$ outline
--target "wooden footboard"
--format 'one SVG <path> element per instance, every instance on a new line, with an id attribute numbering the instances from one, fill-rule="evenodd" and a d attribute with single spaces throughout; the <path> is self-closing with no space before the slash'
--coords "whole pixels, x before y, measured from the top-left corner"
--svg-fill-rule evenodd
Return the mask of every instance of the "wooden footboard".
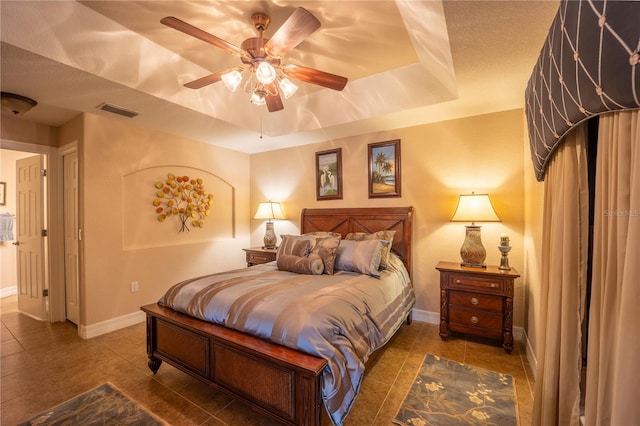
<path id="1" fill-rule="evenodd" d="M 140 308 L 147 314 L 147 351 L 149 359 L 149 367 L 155 374 L 163 361 L 250 405 L 260 412 L 285 424 L 296 425 L 320 425 L 323 407 L 321 397 L 321 373 L 327 364 L 326 360 L 306 354 L 233 330 L 193 318 L 157 304 L 150 304 Z"/>

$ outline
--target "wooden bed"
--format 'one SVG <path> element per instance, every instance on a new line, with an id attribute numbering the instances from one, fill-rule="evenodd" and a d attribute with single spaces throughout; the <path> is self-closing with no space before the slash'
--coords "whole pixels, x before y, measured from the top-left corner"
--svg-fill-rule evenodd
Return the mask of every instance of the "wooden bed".
<path id="1" fill-rule="evenodd" d="M 321 391 L 321 373 L 327 364 L 325 360 L 233 330 L 188 316 L 157 304 L 150 304 L 140 308 L 147 314 L 147 348 L 149 368 L 156 374 L 163 361 L 204 382 L 248 404 L 256 410 L 285 424 L 294 425 L 321 425 L 323 406 Z M 396 231 L 391 249 L 402 259 L 411 276 L 412 207 L 378 208 L 303 209 L 301 216 L 301 233 L 317 231 L 329 231 L 341 233 L 343 237 L 349 232 L 360 232 L 371 233 L 387 229 Z M 409 314 L 406 322 L 412 321 Z"/>

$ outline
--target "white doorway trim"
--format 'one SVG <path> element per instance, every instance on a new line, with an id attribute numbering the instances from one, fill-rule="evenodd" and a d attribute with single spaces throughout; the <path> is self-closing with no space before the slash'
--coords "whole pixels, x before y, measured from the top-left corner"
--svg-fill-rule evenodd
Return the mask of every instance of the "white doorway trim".
<path id="1" fill-rule="evenodd" d="M 64 285 L 65 319 L 69 320 L 78 326 L 82 323 L 82 300 L 81 279 L 83 267 L 81 260 L 81 224 L 79 219 L 80 209 L 77 197 L 76 200 L 74 211 L 66 211 L 64 198 L 66 197 L 65 163 L 65 159 L 73 153 L 76 157 L 76 164 L 79 156 L 78 149 L 78 142 L 77 140 L 61 146 L 58 151 L 58 162 L 60 181 L 61 201 L 63 204 L 61 218 L 63 234 L 62 242 L 64 274 Z M 76 226 L 74 232 L 76 239 L 73 243 L 73 248 L 67 247 L 69 240 L 67 225 L 70 217 L 74 218 L 73 222 Z M 66 268 L 74 267 L 66 260 L 71 248 L 75 253 L 76 265 L 75 273 L 70 273 Z M 76 170 L 76 185 L 79 185 L 79 178 L 78 174 L 79 170 Z M 70 305 L 70 300 L 75 300 L 76 304 Z M 73 290 L 71 294 L 69 292 L 71 283 Z M 78 190 L 76 197 L 80 196 Z M 73 283 L 67 282 L 72 279 Z"/>
<path id="2" fill-rule="evenodd" d="M 46 185 L 47 196 L 46 201 L 46 219 L 48 234 L 46 243 L 48 256 L 46 260 L 49 286 L 49 307 L 48 318 L 50 322 L 65 321 L 64 275 L 63 262 L 63 236 L 61 232 L 62 226 L 62 204 L 60 200 L 61 177 L 59 171 L 59 161 L 58 148 L 4 139 L 0 139 L 0 149 L 4 149 L 42 154 L 46 154 L 46 166 L 48 177 Z"/>

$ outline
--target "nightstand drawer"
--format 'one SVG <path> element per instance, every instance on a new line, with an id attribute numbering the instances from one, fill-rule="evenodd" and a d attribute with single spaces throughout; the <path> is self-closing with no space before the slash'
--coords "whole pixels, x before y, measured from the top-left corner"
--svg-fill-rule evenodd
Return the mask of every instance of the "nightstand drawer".
<path id="1" fill-rule="evenodd" d="M 457 291 L 452 290 L 449 295 L 449 301 L 450 305 L 455 306 L 481 310 L 494 311 L 502 314 L 503 304 L 503 297 L 501 296 L 476 293 Z"/>
<path id="2" fill-rule="evenodd" d="M 500 334 L 502 333 L 502 320 L 503 318 L 501 313 L 493 313 L 461 309 L 451 306 L 449 310 L 449 323 L 452 330 L 456 330 L 456 325 L 478 329 L 490 330 Z"/>
<path id="3" fill-rule="evenodd" d="M 273 255 L 266 253 L 262 253 L 248 252 L 246 256 L 246 259 L 247 263 L 258 263 L 260 264 L 269 262 L 273 260 Z"/>
<path id="4" fill-rule="evenodd" d="M 256 247 L 254 248 L 249 248 L 243 249 L 246 253 L 246 261 L 248 267 L 261 264 L 267 263 L 276 260 L 277 249 L 269 249 Z"/>
<path id="5" fill-rule="evenodd" d="M 465 290 L 474 290 L 476 291 L 502 293 L 504 292 L 504 284 L 502 280 L 494 277 L 483 277 L 475 275 L 450 273 L 449 276 L 449 284 L 450 288 Z"/>

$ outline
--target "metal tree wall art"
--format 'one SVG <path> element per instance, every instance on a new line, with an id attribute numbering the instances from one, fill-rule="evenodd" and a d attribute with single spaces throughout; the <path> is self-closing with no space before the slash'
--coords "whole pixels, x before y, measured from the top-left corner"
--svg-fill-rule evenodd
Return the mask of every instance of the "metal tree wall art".
<path id="1" fill-rule="evenodd" d="M 156 197 L 153 201 L 158 221 L 163 222 L 170 216 L 177 216 L 181 223 L 180 232 L 189 231 L 187 223 L 188 219 L 193 219 L 190 224 L 194 227 L 203 227 L 205 218 L 210 215 L 210 209 L 213 204 L 213 194 L 206 194 L 204 189 L 203 180 L 199 178 L 195 179 L 191 179 L 187 176 L 179 176 L 169 173 L 165 181 L 158 181 L 155 185 L 156 191 Z"/>

